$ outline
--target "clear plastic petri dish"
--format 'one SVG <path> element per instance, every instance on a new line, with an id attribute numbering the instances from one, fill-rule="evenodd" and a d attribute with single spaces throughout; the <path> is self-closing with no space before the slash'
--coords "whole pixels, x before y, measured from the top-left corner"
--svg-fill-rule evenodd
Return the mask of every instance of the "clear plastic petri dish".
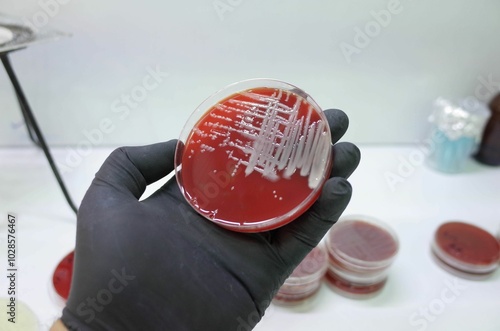
<path id="1" fill-rule="evenodd" d="M 328 259 L 326 250 L 323 244 L 320 244 L 312 250 L 294 270 L 281 287 L 273 299 L 273 303 L 283 306 L 292 306 L 304 303 L 312 299 L 318 292 L 322 283 L 322 279 L 326 272 L 328 264 Z"/>
<path id="2" fill-rule="evenodd" d="M 329 266 L 325 279 L 327 283 L 340 293 L 350 297 L 372 294 L 382 289 L 387 280 L 389 270 L 398 252 L 399 244 L 396 234 L 388 225 L 377 219 L 366 215 L 349 215 L 341 218 L 337 224 L 333 226 L 326 237 L 326 245 L 328 250 Z"/>
<path id="3" fill-rule="evenodd" d="M 270 230 L 289 223 L 311 206 L 318 197 L 324 183 L 329 177 L 331 169 L 331 136 L 328 122 L 321 109 L 313 99 L 302 90 L 285 82 L 268 79 L 254 79 L 236 83 L 226 87 L 208 98 L 194 111 L 183 129 L 177 146 L 175 160 L 177 181 L 184 197 L 196 211 L 211 221 L 231 230 L 242 232 L 258 232 Z"/>
<path id="4" fill-rule="evenodd" d="M 4 310 L 3 315 L 6 315 L 0 319 L 0 330 L 5 331 L 37 331 L 42 330 L 41 325 L 37 316 L 29 306 L 18 297 L 17 296 L 15 301 L 11 301 L 10 297 L 0 297 L 0 304 Z M 46 326 L 43 330 L 47 330 L 51 326 Z"/>
<path id="5" fill-rule="evenodd" d="M 436 231 L 432 245 L 432 252 L 438 260 L 439 265 L 459 276 L 463 276 L 468 279 L 467 274 L 484 275 L 490 274 L 498 268 L 500 259 L 500 245 L 497 239 L 490 233 L 474 225 L 463 222 L 454 221 L 442 224 Z"/>

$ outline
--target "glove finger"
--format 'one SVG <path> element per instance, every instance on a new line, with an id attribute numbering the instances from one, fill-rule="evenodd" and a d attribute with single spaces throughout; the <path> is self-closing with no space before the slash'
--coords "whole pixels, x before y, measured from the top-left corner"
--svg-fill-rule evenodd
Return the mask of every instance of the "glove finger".
<path id="1" fill-rule="evenodd" d="M 359 164 L 361 157 L 360 151 L 358 147 L 352 143 L 346 142 L 341 142 L 336 144 L 332 148 L 332 154 L 333 160 L 331 173 L 331 177 L 341 177 L 347 179 L 352 174 Z"/>
<path id="2" fill-rule="evenodd" d="M 308 211 L 292 222 L 274 231 L 273 238 L 273 244 L 285 263 L 292 266 L 296 266 L 305 256 L 308 252 L 318 244 L 327 232 L 337 221 L 349 203 L 352 193 L 352 188 L 350 184 L 345 178 L 335 177 L 327 181 L 319 198 Z"/>
<path id="3" fill-rule="evenodd" d="M 348 117 L 342 110 L 336 109 L 328 109 L 324 111 L 325 118 L 326 117 L 330 127 L 332 142 L 334 144 L 345 134 L 347 130 L 349 125 L 349 121 Z"/>
<path id="4" fill-rule="evenodd" d="M 104 194 L 110 197 L 118 195 L 127 196 L 135 199 L 139 199 L 146 189 L 146 186 L 162 178 L 170 173 L 174 168 L 174 157 L 177 140 L 172 140 L 147 146 L 129 147 L 121 147 L 112 152 L 98 171 L 88 193 L 96 194 L 100 196 Z"/>

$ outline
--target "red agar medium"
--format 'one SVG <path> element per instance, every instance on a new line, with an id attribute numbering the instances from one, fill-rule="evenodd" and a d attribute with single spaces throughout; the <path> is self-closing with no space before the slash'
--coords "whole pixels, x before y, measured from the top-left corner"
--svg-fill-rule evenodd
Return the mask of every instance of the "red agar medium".
<path id="1" fill-rule="evenodd" d="M 363 284 L 358 284 L 344 279 L 340 277 L 334 273 L 328 272 L 325 276 L 326 281 L 333 286 L 340 290 L 344 293 L 352 294 L 353 299 L 359 296 L 364 296 L 372 294 L 377 292 L 381 290 L 385 285 L 387 278 L 385 278 L 381 281 L 369 285 Z"/>
<path id="2" fill-rule="evenodd" d="M 72 278 L 73 268 L 74 252 L 71 252 L 63 258 L 57 266 L 53 274 L 53 280 L 52 278 L 53 285 L 58 295 L 62 297 L 65 301 L 68 299 Z"/>
<path id="3" fill-rule="evenodd" d="M 500 245 L 494 236 L 482 229 L 474 225 L 462 222 L 448 222 L 440 226 L 436 232 L 433 245 L 433 252 L 444 263 L 454 268 L 467 273 L 479 274 L 492 273 L 497 267 L 500 260 Z"/>
<path id="4" fill-rule="evenodd" d="M 189 203 L 202 215 L 221 226 L 240 232 L 258 232 L 273 229 L 288 223 L 309 208 L 319 195 L 323 184 L 329 176 L 331 164 L 331 137 L 328 123 L 320 108 L 305 93 L 284 83 L 278 87 L 254 87 L 238 91 L 210 105 L 190 130 L 185 141 L 181 137 L 176 155 L 177 179 L 182 192 Z M 257 85 L 263 81 L 254 81 Z"/>
<path id="5" fill-rule="evenodd" d="M 392 235 L 385 230 L 375 225 L 362 221 L 351 221 L 344 223 L 338 223 L 339 227 L 332 232 L 330 238 L 331 245 L 334 246 L 335 250 L 347 258 L 368 262 L 374 262 L 383 261 L 391 258 L 396 254 L 398 246 Z"/>

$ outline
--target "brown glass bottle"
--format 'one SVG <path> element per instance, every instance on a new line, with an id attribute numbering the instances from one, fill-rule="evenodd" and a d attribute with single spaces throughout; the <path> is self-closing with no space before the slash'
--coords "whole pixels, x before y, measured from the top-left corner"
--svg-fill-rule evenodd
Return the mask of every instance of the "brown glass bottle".
<path id="1" fill-rule="evenodd" d="M 476 155 L 475 154 L 475 159 L 482 163 L 489 165 L 496 166 L 500 166 L 500 93 L 490 102 L 489 106 L 491 110 L 491 116 L 485 128 L 481 142 L 480 147 Z"/>

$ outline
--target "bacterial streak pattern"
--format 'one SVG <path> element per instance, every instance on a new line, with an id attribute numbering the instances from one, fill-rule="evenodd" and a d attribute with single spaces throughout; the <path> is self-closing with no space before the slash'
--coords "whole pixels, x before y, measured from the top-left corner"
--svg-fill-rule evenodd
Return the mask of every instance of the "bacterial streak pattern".
<path id="1" fill-rule="evenodd" d="M 312 115 L 315 111 L 310 104 L 306 114 L 300 112 L 301 103 L 306 101 L 295 95 L 296 100 L 291 107 L 280 101 L 284 98 L 286 103 L 292 94 L 282 90 L 278 90 L 271 96 L 258 94 L 248 91 L 239 93 L 245 98 L 241 100 L 234 98 L 217 105 L 218 113 L 210 113 L 211 120 L 205 123 L 206 128 L 198 128 L 194 133 L 199 136 L 211 138 L 217 144 L 211 145 L 206 143 L 201 146 L 203 152 L 210 152 L 218 148 L 225 148 L 229 158 L 236 162 L 235 173 L 241 165 L 245 167 L 245 175 L 249 175 L 255 171 L 261 173 L 263 177 L 271 181 L 278 181 L 281 177 L 290 178 L 295 172 L 300 170 L 300 175 L 308 178 L 308 186 L 312 189 L 316 188 L 321 182 L 330 147 L 327 124 L 324 120 L 313 120 Z M 241 150 L 246 158 L 239 157 L 235 150 Z M 236 117 L 223 115 L 237 113 Z"/>

